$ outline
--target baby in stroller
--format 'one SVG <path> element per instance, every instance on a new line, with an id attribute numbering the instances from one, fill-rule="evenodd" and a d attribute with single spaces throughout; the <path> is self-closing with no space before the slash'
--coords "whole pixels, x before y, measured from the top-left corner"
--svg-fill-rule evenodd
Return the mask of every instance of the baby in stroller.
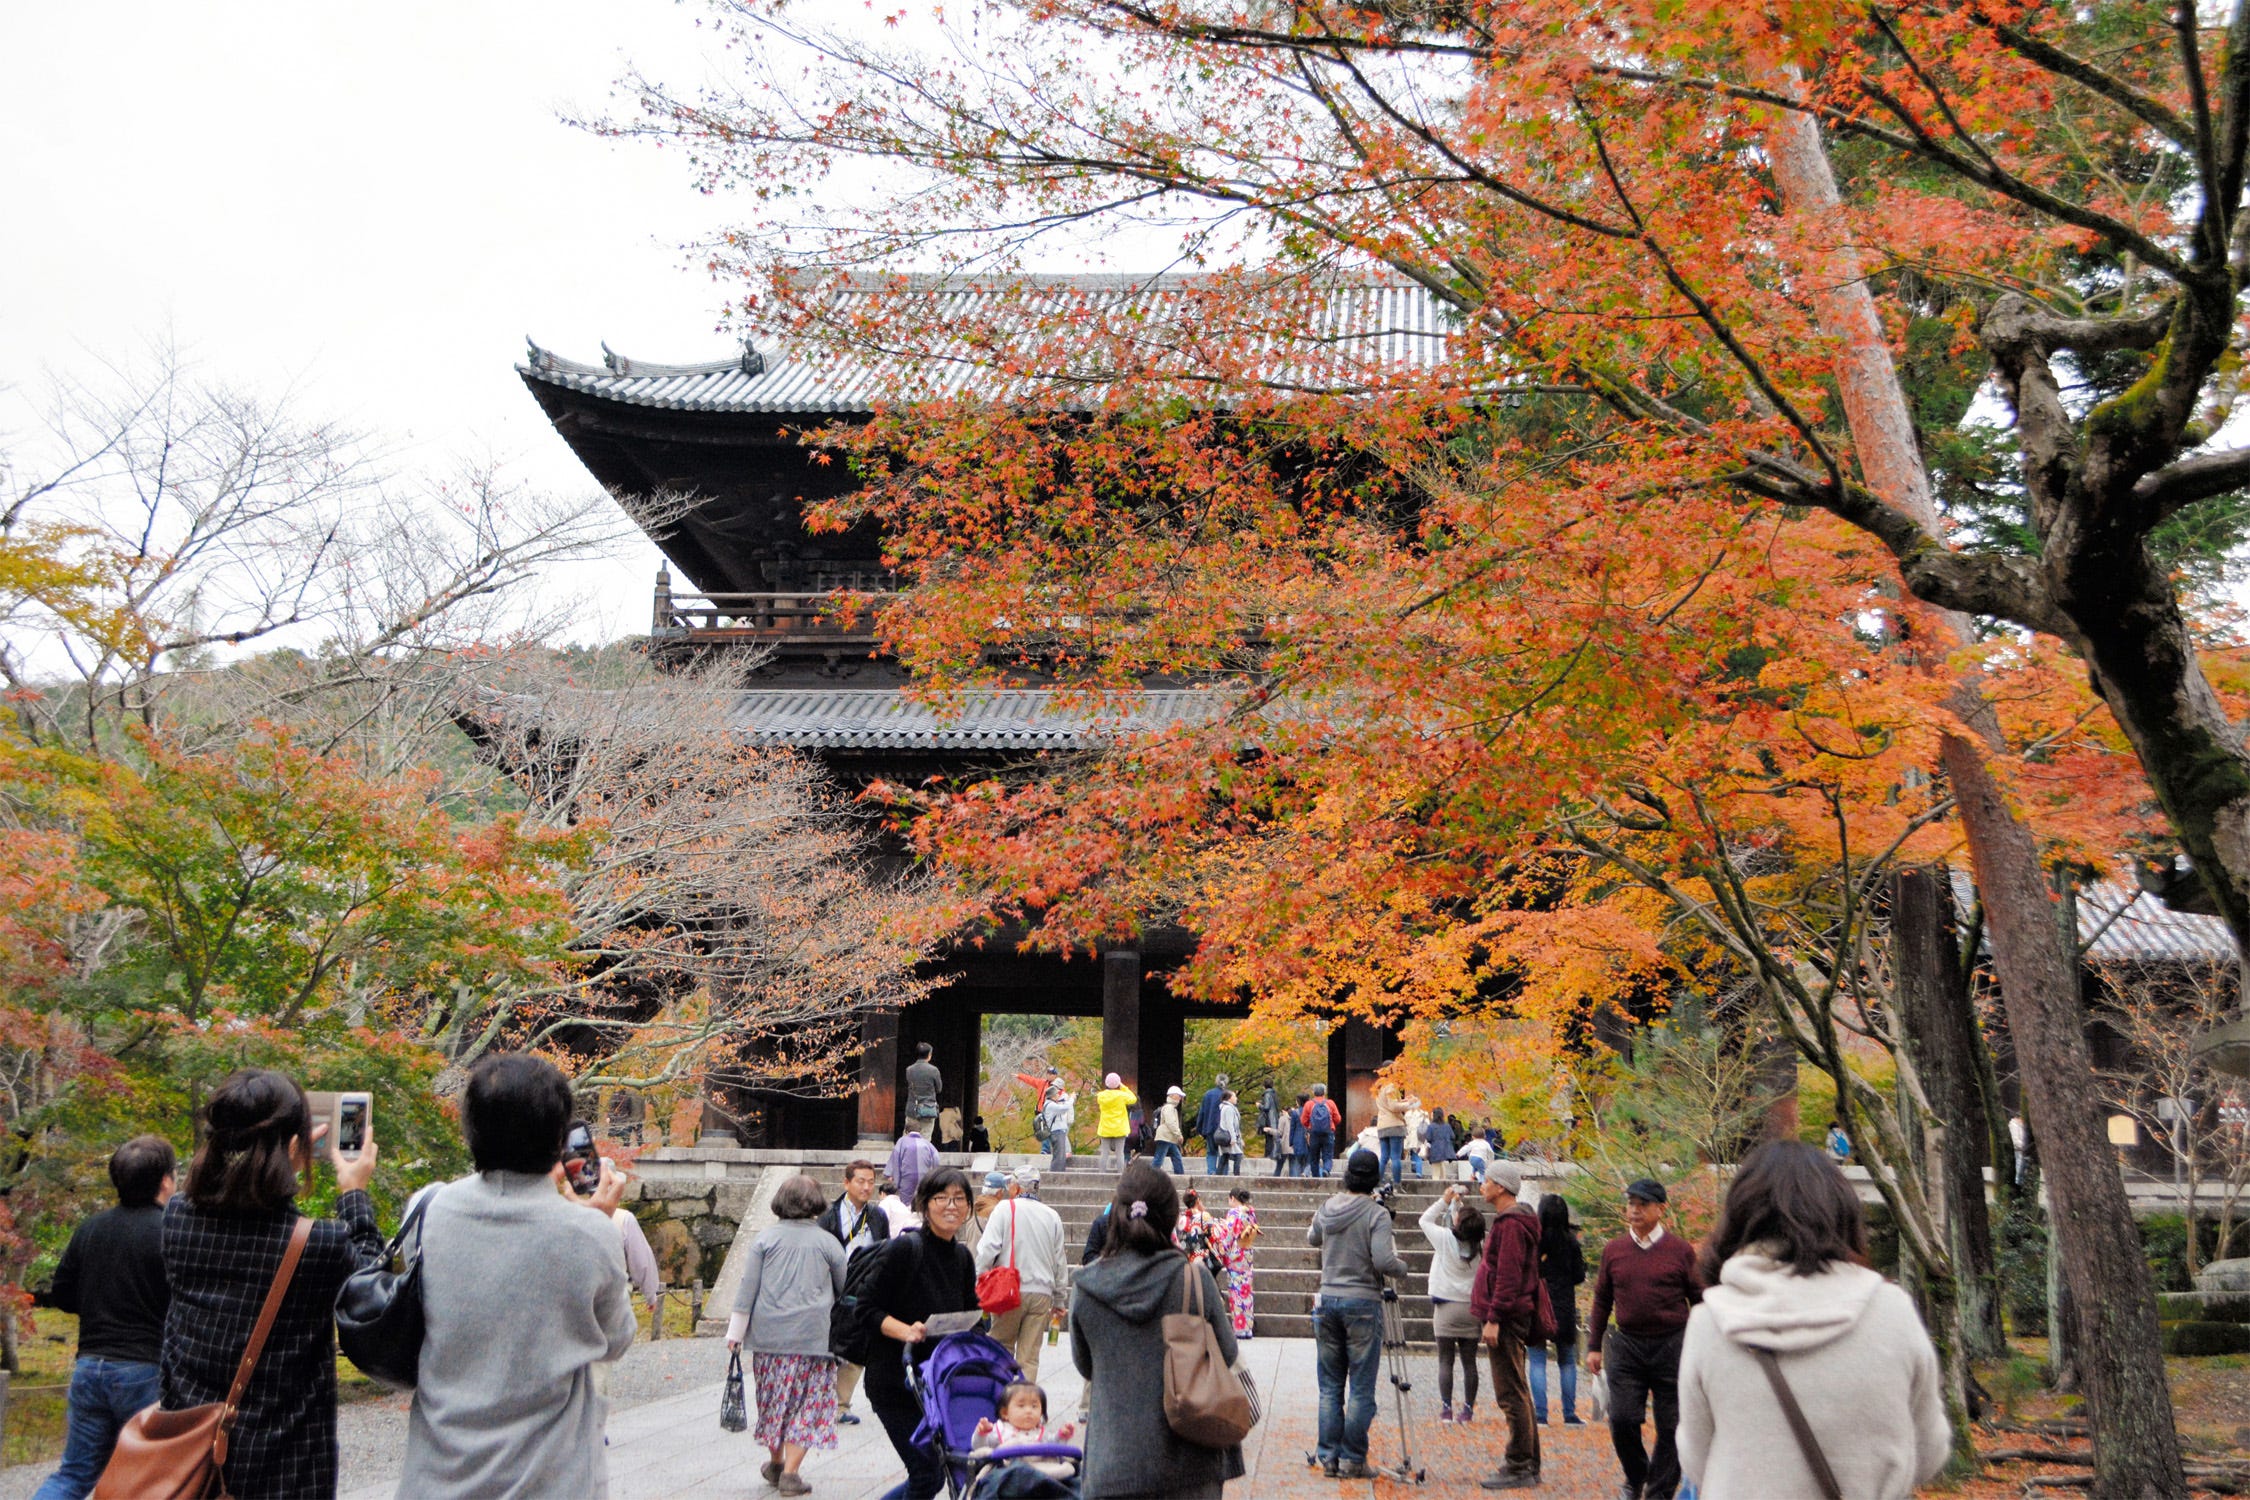
<path id="1" fill-rule="evenodd" d="M 920 1398 L 924 1417 L 915 1442 L 936 1445 L 945 1456 L 948 1494 L 980 1500 L 1077 1500 L 1083 1452 L 1066 1441 L 1075 1433 L 1069 1423 L 1051 1435 L 1047 1427 L 1045 1396 L 1039 1386 L 1026 1382 L 1010 1350 L 983 1334 L 966 1332 L 942 1337 L 926 1361 L 909 1365 L 909 1377 Z"/>
<path id="2" fill-rule="evenodd" d="M 996 1419 L 980 1419 L 972 1435 L 971 1459 L 986 1463 L 1000 1447 L 1015 1449 L 1030 1445 L 1067 1445 L 1075 1435 L 1075 1423 L 1065 1422 L 1052 1432 L 1048 1431 L 1047 1402 L 1042 1387 L 1027 1381 L 1016 1381 L 1004 1389 Z M 1048 1457 L 1022 1460 L 1043 1475 L 1060 1479 L 1075 1479 L 1078 1464 L 1072 1460 Z"/>

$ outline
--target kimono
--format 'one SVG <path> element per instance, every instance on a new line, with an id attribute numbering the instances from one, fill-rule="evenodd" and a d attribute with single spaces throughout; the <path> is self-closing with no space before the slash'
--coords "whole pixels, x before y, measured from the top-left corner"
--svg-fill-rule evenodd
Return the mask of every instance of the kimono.
<path id="1" fill-rule="evenodd" d="M 1212 1250 L 1210 1260 L 1228 1304 L 1233 1331 L 1238 1339 L 1250 1339 L 1254 1330 L 1253 1283 L 1253 1249 L 1257 1231 L 1255 1210 L 1248 1206 L 1232 1203 L 1224 1217 L 1215 1223 L 1211 1237 Z"/>

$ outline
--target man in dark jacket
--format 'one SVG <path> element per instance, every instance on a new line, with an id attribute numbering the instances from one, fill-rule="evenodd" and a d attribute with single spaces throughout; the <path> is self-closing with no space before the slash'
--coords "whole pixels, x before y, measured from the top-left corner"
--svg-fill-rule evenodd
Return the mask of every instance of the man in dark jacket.
<path id="1" fill-rule="evenodd" d="M 1679 1413 L 1678 1372 L 1690 1307 L 1702 1298 L 1694 1246 L 1663 1228 L 1668 1193 L 1661 1183 L 1642 1178 L 1626 1189 L 1627 1232 L 1609 1241 L 1601 1254 L 1589 1322 L 1587 1368 L 1592 1375 L 1608 1370 L 1611 1437 L 1625 1478 L 1622 1494 L 1640 1500 L 1671 1500 L 1681 1475 L 1674 1441 Z M 1657 1432 L 1653 1455 L 1643 1448 L 1643 1411 L 1652 1397 Z"/>
<path id="2" fill-rule="evenodd" d="M 163 1138 L 146 1134 L 128 1141 L 113 1154 L 108 1169 L 120 1205 L 85 1220 L 74 1232 L 56 1270 L 49 1298 L 55 1307 L 80 1317 L 77 1355 L 67 1397 L 67 1430 L 62 1464 L 37 1492 L 37 1500 L 80 1500 L 91 1492 L 113 1453 L 119 1430 L 134 1414 L 159 1401 L 159 1351 L 170 1298 L 161 1247 L 164 1205 L 175 1189 L 175 1152 Z"/>
<path id="3" fill-rule="evenodd" d="M 1221 1108 L 1229 1086 L 1228 1074 L 1219 1073 L 1212 1086 L 1200 1097 L 1193 1132 L 1202 1138 L 1206 1147 L 1207 1175 L 1218 1175 L 1222 1145 L 1218 1139 Z M 1235 1141 L 1228 1149 L 1239 1149 L 1240 1143 Z"/>
<path id="4" fill-rule="evenodd" d="M 1376 1387 L 1382 1356 L 1382 1301 L 1388 1291 L 1384 1279 L 1404 1280 L 1410 1272 L 1396 1247 L 1390 1212 L 1371 1196 L 1380 1177 L 1379 1159 L 1371 1152 L 1355 1151 L 1347 1161 L 1343 1191 L 1331 1196 L 1316 1213 L 1307 1231 L 1307 1243 L 1321 1250 L 1321 1278 L 1314 1322 L 1320 1407 L 1317 1458 L 1325 1477 L 1368 1478 L 1368 1437 L 1376 1407 Z M 1351 1397 L 1348 1412 L 1344 1403 L 1347 1379 Z"/>
<path id="5" fill-rule="evenodd" d="M 1535 1212 L 1518 1200 L 1522 1174 L 1518 1163 L 1496 1160 L 1489 1165 L 1481 1189 L 1493 1217 L 1472 1289 L 1471 1306 L 1488 1348 L 1495 1403 L 1508 1418 L 1509 1440 L 1503 1468 L 1479 1483 L 1487 1490 L 1530 1489 L 1540 1483 L 1541 1453 L 1531 1400 L 1526 1360 L 1527 1345 L 1538 1337 L 1539 1227 Z"/>
<path id="6" fill-rule="evenodd" d="M 862 1158 L 847 1165 L 843 1192 L 815 1221 L 844 1245 L 847 1259 L 857 1251 L 883 1243 L 890 1235 L 889 1218 L 874 1203 L 879 1171 L 873 1163 Z M 848 1409 L 862 1373 L 862 1367 L 839 1361 L 837 1368 L 837 1397 L 838 1421 L 855 1426 L 861 1419 Z"/>

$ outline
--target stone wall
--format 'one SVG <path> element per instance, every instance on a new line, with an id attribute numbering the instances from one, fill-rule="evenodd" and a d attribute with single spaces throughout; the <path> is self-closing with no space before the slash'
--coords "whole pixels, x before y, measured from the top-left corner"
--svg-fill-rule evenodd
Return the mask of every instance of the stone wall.
<path id="1" fill-rule="evenodd" d="M 708 1147 L 660 1147 L 641 1152 L 632 1167 L 624 1202 L 640 1221 L 653 1249 L 665 1285 L 683 1288 L 699 1278 L 708 1289 L 716 1284 L 726 1256 L 758 1190 L 765 1164 L 753 1158 L 783 1154 Z"/>

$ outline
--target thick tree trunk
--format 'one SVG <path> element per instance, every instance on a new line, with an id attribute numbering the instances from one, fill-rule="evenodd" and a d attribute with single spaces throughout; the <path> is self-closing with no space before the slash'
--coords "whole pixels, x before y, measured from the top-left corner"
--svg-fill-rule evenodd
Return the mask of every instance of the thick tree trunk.
<path id="1" fill-rule="evenodd" d="M 1950 781 L 1987 911 L 1995 962 L 2032 1122 L 2046 1155 L 2054 1237 L 2067 1283 L 2083 1311 L 2084 1354 L 2096 1458 L 2095 1500 L 2140 1500 L 2187 1495 L 2156 1322 L 2153 1289 L 2122 1182 L 2089 1088 L 2092 1068 L 2080 1020 L 2075 937 L 2055 921 L 2033 836 L 2008 807 L 1985 762 L 1986 748 L 1950 733 L 1941 740 L 1941 760 Z M 1907 406 L 1856 251 L 1840 239 L 1830 264 L 1811 268 L 1821 325 L 1840 342 L 1838 385 L 1862 470 L 1873 490 L 1936 534 L 1943 533 Z M 1792 210 L 1835 220 L 1842 202 L 1816 121 L 1798 111 L 1780 119 L 1770 139 L 1778 185 Z M 1990 722 L 1975 680 L 1960 685 L 1955 709 L 1969 725 Z M 1965 621 L 1955 621 L 1958 639 L 1969 639 Z"/>
<path id="2" fill-rule="evenodd" d="M 2238 950 L 2250 954 L 2250 753 L 2239 725 L 2232 724 L 2204 672 L 2169 579 L 2137 536 L 2100 547 L 2086 539 L 2052 566 L 2062 574 L 2052 585 L 2058 608 L 2073 624 L 2068 639 L 2092 669 L 2092 684 L 2125 730 L 2178 839 L 2235 935 Z"/>
<path id="3" fill-rule="evenodd" d="M 1960 967 L 1947 875 L 1936 868 L 1899 870 L 1891 882 L 1890 933 L 1904 1032 L 1944 1138 L 1934 1195 L 1941 1204 L 1957 1279 L 1963 1332 L 1971 1356 L 1994 1359 L 2005 1353 L 1997 1266 L 1985 1179 L 1991 1144 L 1978 1081 L 1984 1042 L 1975 1022 L 1967 981 Z"/>
<path id="4" fill-rule="evenodd" d="M 2057 923 L 2030 832 L 2014 819 L 1977 746 L 1954 734 L 1941 741 L 1942 760 L 1961 812 L 1979 885 L 1985 894 L 2002 995 L 2021 1074 L 2030 1124 L 2040 1141 L 2053 1233 L 2067 1290 L 2078 1311 L 2083 1373 L 2095 1440 L 2094 1496 L 2101 1500 L 2135 1500 L 2186 1495 L 2181 1456 L 2160 1344 L 2153 1285 L 2127 1194 L 2088 1081 L 2095 1075 L 2082 1024 L 2075 947 Z"/>

